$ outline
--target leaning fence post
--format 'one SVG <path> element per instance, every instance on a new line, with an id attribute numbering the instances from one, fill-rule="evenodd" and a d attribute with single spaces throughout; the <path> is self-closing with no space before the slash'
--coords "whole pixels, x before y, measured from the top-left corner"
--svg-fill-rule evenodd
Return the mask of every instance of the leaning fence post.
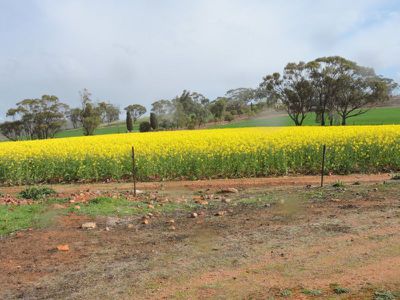
<path id="1" fill-rule="evenodd" d="M 321 176 L 321 187 L 323 187 L 324 181 L 325 164 L 326 149 L 326 145 L 323 145 L 322 158 Z"/>
<path id="2" fill-rule="evenodd" d="M 136 196 L 136 168 L 135 153 L 134 146 L 132 146 L 132 175 L 134 186 L 134 196 Z"/>

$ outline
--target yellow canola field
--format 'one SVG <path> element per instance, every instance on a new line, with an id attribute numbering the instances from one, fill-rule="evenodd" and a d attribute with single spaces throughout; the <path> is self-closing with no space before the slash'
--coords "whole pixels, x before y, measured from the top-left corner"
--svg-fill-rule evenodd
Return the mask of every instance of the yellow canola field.
<path id="1" fill-rule="evenodd" d="M 131 147 L 136 146 L 138 175 L 141 180 L 219 178 L 229 178 L 292 174 L 314 174 L 320 171 L 321 149 L 323 144 L 327 144 L 327 171 L 338 173 L 363 172 L 396 171 L 400 169 L 400 125 L 384 126 L 310 127 L 250 128 L 180 131 L 122 134 L 34 141 L 12 142 L 0 143 L 0 182 L 11 184 L 41 182 L 68 182 L 82 180 L 99 180 L 128 178 L 131 171 Z"/>

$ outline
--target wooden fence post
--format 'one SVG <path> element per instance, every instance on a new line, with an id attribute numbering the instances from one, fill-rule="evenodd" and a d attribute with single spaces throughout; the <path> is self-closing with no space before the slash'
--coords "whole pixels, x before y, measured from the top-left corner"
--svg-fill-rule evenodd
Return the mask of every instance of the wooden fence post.
<path id="1" fill-rule="evenodd" d="M 136 168 L 135 153 L 134 146 L 132 146 L 132 174 L 134 186 L 134 196 L 136 196 Z"/>
<path id="2" fill-rule="evenodd" d="M 324 181 L 325 164 L 326 149 L 326 145 L 323 145 L 322 158 L 321 176 L 321 187 L 323 187 Z"/>

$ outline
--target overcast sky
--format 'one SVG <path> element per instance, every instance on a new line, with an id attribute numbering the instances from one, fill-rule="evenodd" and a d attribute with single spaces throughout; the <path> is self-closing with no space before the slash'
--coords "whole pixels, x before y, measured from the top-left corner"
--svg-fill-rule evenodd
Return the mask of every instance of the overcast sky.
<path id="1" fill-rule="evenodd" d="M 400 0 L 394 0 L 288 0 L 284 1 L 252 0 L 94 0 L 0 0 L 0 118 L 4 117 L 5 111 L 19 100 L 39 97 L 43 94 L 53 94 L 72 106 L 79 105 L 79 90 L 87 88 L 92 92 L 94 100 L 106 100 L 117 104 L 122 108 L 131 103 L 141 103 L 149 107 L 154 100 L 172 98 L 185 89 L 202 93 L 211 99 L 222 95 L 231 88 L 244 87 L 256 87 L 264 75 L 282 69 L 287 62 L 313 59 L 320 56 L 340 55 L 358 62 L 363 65 L 374 67 L 377 72 L 400 81 Z"/>

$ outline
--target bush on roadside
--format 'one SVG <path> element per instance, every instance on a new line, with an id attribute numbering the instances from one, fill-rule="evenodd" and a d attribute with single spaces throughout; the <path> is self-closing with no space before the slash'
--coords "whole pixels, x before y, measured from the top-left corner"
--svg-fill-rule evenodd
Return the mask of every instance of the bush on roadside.
<path id="1" fill-rule="evenodd" d="M 19 196 L 25 199 L 39 200 L 42 199 L 46 198 L 48 196 L 56 193 L 53 189 L 46 187 L 42 187 L 32 186 L 34 187 L 29 187 L 19 193 Z"/>
<path id="2" fill-rule="evenodd" d="M 151 126 L 149 122 L 147 121 L 143 121 L 145 122 L 141 122 L 139 126 L 139 131 L 142 132 L 147 132 L 151 131 Z"/>

